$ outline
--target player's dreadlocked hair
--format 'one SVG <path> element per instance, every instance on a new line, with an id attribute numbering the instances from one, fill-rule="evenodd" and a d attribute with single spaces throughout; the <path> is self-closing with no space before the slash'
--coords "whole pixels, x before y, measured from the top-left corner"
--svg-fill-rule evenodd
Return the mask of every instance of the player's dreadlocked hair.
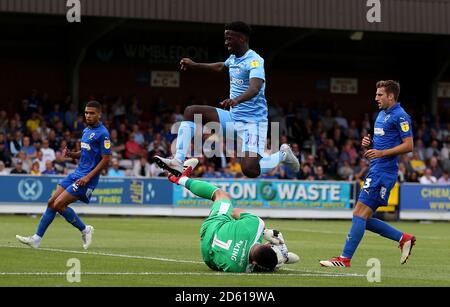
<path id="1" fill-rule="evenodd" d="M 250 26 L 245 23 L 241 21 L 235 21 L 237 22 L 232 22 L 228 24 L 225 26 L 225 30 L 229 30 L 241 33 L 247 36 L 248 37 L 250 37 L 252 30 Z"/>
<path id="2" fill-rule="evenodd" d="M 276 253 L 271 247 L 267 245 L 263 245 L 256 251 L 254 255 L 254 259 L 257 263 L 254 268 L 254 272 L 269 272 L 274 271 L 275 268 L 278 263 L 278 258 Z"/>
<path id="3" fill-rule="evenodd" d="M 86 107 L 92 107 L 97 109 L 101 111 L 102 109 L 101 105 L 98 101 L 92 100 L 93 101 L 89 101 L 86 105 Z"/>

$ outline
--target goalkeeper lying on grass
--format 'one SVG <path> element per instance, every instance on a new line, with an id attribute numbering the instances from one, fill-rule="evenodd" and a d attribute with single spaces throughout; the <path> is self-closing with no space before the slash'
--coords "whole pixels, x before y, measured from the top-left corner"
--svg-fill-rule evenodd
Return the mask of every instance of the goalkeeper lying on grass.
<path id="1" fill-rule="evenodd" d="M 289 252 L 280 231 L 265 228 L 264 221 L 257 216 L 242 209 L 233 208 L 231 197 L 226 192 L 207 182 L 188 178 L 192 171 L 198 163 L 198 159 L 188 159 L 184 164 L 184 171 L 180 177 L 173 175 L 168 176 L 170 181 L 186 188 L 196 195 L 213 201 L 212 208 L 209 215 L 203 223 L 200 230 L 201 243 L 200 241 L 201 252 L 204 262 L 213 270 L 229 272 L 269 272 L 274 271 L 283 265 L 298 262 L 299 258 L 296 254 Z M 261 243 L 264 239 L 269 242 L 265 244 Z"/>

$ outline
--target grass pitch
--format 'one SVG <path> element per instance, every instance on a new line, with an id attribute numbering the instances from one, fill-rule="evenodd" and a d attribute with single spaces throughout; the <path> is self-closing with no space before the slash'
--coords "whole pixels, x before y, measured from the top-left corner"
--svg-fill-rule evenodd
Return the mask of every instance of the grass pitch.
<path id="1" fill-rule="evenodd" d="M 266 227 L 281 230 L 290 250 L 298 254 L 301 259 L 298 264 L 288 265 L 274 274 L 241 274 L 212 272 L 202 261 L 199 248 L 199 230 L 203 219 L 198 218 L 132 217 L 104 217 L 82 216 L 83 221 L 95 227 L 93 243 L 88 251 L 83 250 L 79 232 L 60 217 L 56 218 L 43 240 L 40 249 L 34 250 L 19 243 L 15 238 L 15 234 L 30 235 L 34 232 L 40 217 L 0 215 L 0 286 L 137 286 L 160 287 L 267 287 L 344 286 L 450 286 L 450 223 L 438 223 L 397 222 L 391 224 L 401 230 L 415 234 L 418 240 L 411 257 L 405 265 L 399 265 L 400 253 L 396 243 L 367 231 L 354 257 L 351 268 L 320 268 L 318 261 L 340 254 L 348 231 L 351 225 L 351 221 L 318 221 L 266 219 Z M 378 258 L 381 264 L 381 282 L 368 282 L 367 274 L 371 267 L 366 264 L 370 258 Z M 72 268 L 67 265 L 70 258 L 76 258 L 80 261 L 81 277 L 79 282 L 68 283 L 67 272 Z"/>

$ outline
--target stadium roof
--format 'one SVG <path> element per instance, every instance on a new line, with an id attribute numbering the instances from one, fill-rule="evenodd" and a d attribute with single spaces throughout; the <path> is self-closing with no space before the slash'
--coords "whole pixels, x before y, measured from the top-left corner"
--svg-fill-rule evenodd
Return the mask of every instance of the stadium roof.
<path id="1" fill-rule="evenodd" d="M 450 0 L 398 0 L 380 1 L 380 22 L 369 23 L 366 16 L 371 8 L 371 3 L 378 2 L 378 0 L 278 0 L 169 0 L 81 0 L 81 16 L 95 16 L 160 20 L 217 23 L 226 23 L 232 20 L 242 20 L 254 25 L 292 27 L 318 29 L 328 29 L 395 32 L 439 34 L 450 34 Z M 68 1 L 56 0 L 0 0 L 0 12 L 13 12 L 39 14 L 52 14 L 65 16 L 68 9 L 66 5 Z"/>

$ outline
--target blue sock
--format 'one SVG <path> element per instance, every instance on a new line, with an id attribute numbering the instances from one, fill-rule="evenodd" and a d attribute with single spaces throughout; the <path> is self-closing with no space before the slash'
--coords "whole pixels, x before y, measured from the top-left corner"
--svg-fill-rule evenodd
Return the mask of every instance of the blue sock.
<path id="1" fill-rule="evenodd" d="M 191 146 L 191 140 L 194 135 L 195 129 L 195 123 L 192 121 L 182 121 L 178 130 L 178 134 L 176 144 L 176 151 L 175 158 L 183 162 L 186 158 L 187 155 L 190 150 Z"/>
<path id="2" fill-rule="evenodd" d="M 66 207 L 64 211 L 65 212 L 60 213 L 66 220 L 68 222 L 81 231 L 83 231 L 86 227 L 85 225 L 79 217 L 72 208 L 68 207 Z"/>
<path id="3" fill-rule="evenodd" d="M 366 229 L 373 232 L 381 235 L 382 236 L 398 242 L 400 241 L 403 234 L 400 231 L 386 223 L 378 219 L 374 218 L 370 218 L 369 220 L 368 218 L 366 225 Z"/>
<path id="4" fill-rule="evenodd" d="M 275 168 L 280 162 L 284 161 L 285 155 L 285 154 L 279 151 L 280 152 L 278 152 L 266 157 L 264 157 L 259 161 L 261 172 L 261 174 L 265 174 L 269 172 Z"/>
<path id="5" fill-rule="evenodd" d="M 53 221 L 56 215 L 56 211 L 50 208 L 47 208 L 41 218 L 36 231 L 36 235 L 37 235 L 42 238 L 44 235 L 48 227 Z"/>
<path id="6" fill-rule="evenodd" d="M 366 227 L 366 219 L 363 218 L 358 216 L 353 216 L 352 222 L 352 226 L 347 238 L 342 255 L 344 257 L 348 258 L 352 258 L 364 234 Z"/>

